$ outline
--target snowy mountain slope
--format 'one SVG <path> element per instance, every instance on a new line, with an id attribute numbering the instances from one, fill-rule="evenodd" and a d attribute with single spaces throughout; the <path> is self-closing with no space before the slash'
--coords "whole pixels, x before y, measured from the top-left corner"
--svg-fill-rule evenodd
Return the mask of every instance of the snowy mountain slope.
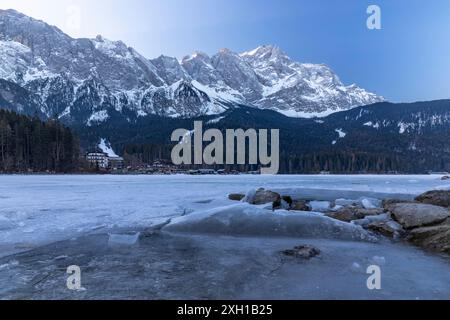
<path id="1" fill-rule="evenodd" d="M 360 106 L 382 101 L 383 99 L 354 85 L 346 87 L 335 73 L 326 65 L 304 64 L 293 61 L 277 47 L 271 46 L 262 46 L 252 51 L 241 54 L 242 58 L 253 67 L 263 86 L 262 99 L 252 102 L 257 106 L 279 111 L 289 116 L 327 115 L 334 112 L 348 109 L 355 106 Z M 294 106 L 301 106 L 300 108 Z"/>
<path id="2" fill-rule="evenodd" d="M 98 36 L 94 39 L 73 39 L 57 28 L 12 10 L 0 10 L 0 78 L 19 86 L 28 92 L 24 95 L 34 96 L 32 109 L 38 109 L 47 117 L 57 116 L 64 121 L 94 125 L 110 118 L 111 114 L 122 114 L 129 122 L 148 115 L 157 115 L 169 117 L 191 117 L 200 115 L 221 113 L 234 104 L 243 104 L 278 111 L 287 115 L 308 117 L 327 114 L 377 102 L 384 99 L 354 85 L 346 87 L 330 68 L 323 65 L 303 64 L 293 61 L 277 47 L 263 46 L 240 55 L 225 48 L 212 57 L 198 51 L 180 61 L 175 58 L 164 56 L 151 60 L 147 59 L 121 41 L 111 41 Z M 29 113 L 25 104 L 19 109 Z"/>
<path id="3" fill-rule="evenodd" d="M 140 117 L 133 127 L 123 120 L 112 123 L 101 123 L 98 127 L 87 128 L 83 127 L 75 128 L 83 142 L 87 144 L 91 142 L 96 143 L 103 137 L 112 142 L 114 149 L 119 152 L 132 144 L 147 144 L 165 146 L 170 145 L 169 139 L 173 131 L 179 128 L 193 129 L 194 121 L 203 121 L 205 129 L 218 129 L 224 132 L 228 129 L 280 129 L 280 157 L 281 173 L 308 173 L 324 171 L 330 171 L 342 173 L 375 172 L 386 172 L 395 171 L 411 173 L 425 173 L 429 171 L 450 171 L 450 99 L 424 102 L 396 104 L 384 102 L 336 113 L 320 119 L 291 118 L 274 111 L 243 106 L 229 109 L 220 115 L 201 116 L 189 119 L 175 118 L 162 118 L 158 116 Z M 171 148 L 167 147 L 165 155 L 170 159 Z M 154 157 L 160 157 L 159 153 Z"/>

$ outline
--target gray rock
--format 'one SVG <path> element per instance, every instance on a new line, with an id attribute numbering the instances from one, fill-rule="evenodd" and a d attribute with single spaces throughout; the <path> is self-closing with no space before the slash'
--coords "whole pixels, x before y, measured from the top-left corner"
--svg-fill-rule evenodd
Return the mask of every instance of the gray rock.
<path id="1" fill-rule="evenodd" d="M 404 200 L 396 199 L 384 199 L 382 202 L 382 206 L 385 211 L 386 212 L 387 212 L 391 211 L 391 207 L 397 204 L 402 203 L 416 203 L 413 201 Z"/>
<path id="2" fill-rule="evenodd" d="M 368 216 L 376 216 L 384 213 L 384 210 L 380 208 L 372 209 L 366 209 L 356 206 L 348 206 L 334 212 L 329 212 L 325 215 L 334 219 L 346 222 L 351 222 L 351 221 L 363 219 Z"/>
<path id="3" fill-rule="evenodd" d="M 335 212 L 329 212 L 325 215 L 327 216 L 334 219 L 346 222 L 350 222 L 354 220 L 364 219 L 364 216 L 360 214 L 356 211 L 356 207 L 351 206 L 349 207 L 345 207 Z"/>
<path id="4" fill-rule="evenodd" d="M 282 199 L 281 199 L 272 203 L 272 209 L 273 211 L 281 209 L 286 210 L 290 210 L 291 206 L 289 203 Z"/>
<path id="5" fill-rule="evenodd" d="M 435 226 L 418 228 L 411 231 L 409 235 L 409 239 L 413 244 L 417 245 L 426 249 L 450 254 L 450 220 L 448 219 L 443 223 Z"/>
<path id="6" fill-rule="evenodd" d="M 367 227 L 369 230 L 377 232 L 387 237 L 396 238 L 404 234 L 404 231 L 401 225 L 396 222 L 391 220 L 392 221 L 377 221 L 370 223 Z"/>
<path id="7" fill-rule="evenodd" d="M 293 200 L 291 196 L 282 196 L 282 200 L 286 202 L 290 207 L 293 205 Z"/>
<path id="8" fill-rule="evenodd" d="M 311 211 L 311 209 L 308 205 L 307 201 L 301 200 L 300 201 L 296 201 L 292 204 L 291 209 L 291 210 L 296 211 Z"/>
<path id="9" fill-rule="evenodd" d="M 370 216 L 377 216 L 384 213 L 384 209 L 379 208 L 369 209 L 357 208 L 356 211 L 359 215 L 361 215 L 365 217 Z"/>
<path id="10" fill-rule="evenodd" d="M 449 191 L 445 190 L 437 190 L 433 191 L 430 191 L 423 194 L 416 198 L 416 201 L 423 203 L 428 204 L 445 207 L 450 207 L 450 189 Z"/>
<path id="11" fill-rule="evenodd" d="M 393 218 L 397 221 L 406 229 L 411 229 L 419 227 L 435 225 L 440 223 L 446 220 L 450 215 L 450 210 L 437 206 L 430 205 L 426 204 L 410 203 L 401 203 L 390 206 L 390 211 Z"/>
<path id="12" fill-rule="evenodd" d="M 258 189 L 252 199 L 250 199 L 249 203 L 256 205 L 258 205 L 277 202 L 281 202 L 281 195 L 275 192 L 268 190 L 262 189 Z"/>
<path id="13" fill-rule="evenodd" d="M 231 194 L 228 196 L 229 200 L 236 201 L 240 201 L 246 196 L 243 194 Z"/>
<path id="14" fill-rule="evenodd" d="M 319 255 L 320 255 L 321 251 L 318 249 L 312 246 L 308 245 L 300 245 L 302 246 L 298 246 L 293 249 L 282 251 L 282 254 L 286 256 L 298 258 L 303 259 L 310 259 Z"/>

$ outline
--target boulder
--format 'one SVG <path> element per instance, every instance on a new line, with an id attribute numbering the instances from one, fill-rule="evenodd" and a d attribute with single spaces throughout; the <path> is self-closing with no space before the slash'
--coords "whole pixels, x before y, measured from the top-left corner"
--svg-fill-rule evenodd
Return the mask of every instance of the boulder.
<path id="1" fill-rule="evenodd" d="M 291 196 L 282 196 L 282 200 L 286 202 L 290 207 L 293 205 L 293 200 Z"/>
<path id="2" fill-rule="evenodd" d="M 298 258 L 303 259 L 310 259 L 314 257 L 319 255 L 321 252 L 320 250 L 312 246 L 308 245 L 300 245 L 302 246 L 298 246 L 293 249 L 282 251 L 282 254 L 286 256 Z"/>
<path id="3" fill-rule="evenodd" d="M 268 190 L 262 189 L 258 189 L 250 201 L 248 202 L 255 205 L 260 205 L 269 203 L 280 202 L 281 200 L 281 195 L 275 192 Z"/>
<path id="4" fill-rule="evenodd" d="M 367 227 L 368 230 L 374 231 L 383 235 L 387 237 L 396 238 L 403 235 L 404 231 L 401 225 L 394 221 L 390 220 L 391 221 L 377 221 L 370 223 Z"/>
<path id="5" fill-rule="evenodd" d="M 300 201 L 296 201 L 292 204 L 291 209 L 291 210 L 296 211 L 311 211 L 311 209 L 308 205 L 307 201 L 301 200 Z"/>
<path id="6" fill-rule="evenodd" d="M 361 215 L 365 217 L 370 216 L 377 216 L 384 213 L 384 209 L 380 208 L 366 209 L 360 208 L 356 208 L 356 211 L 358 215 Z"/>
<path id="7" fill-rule="evenodd" d="M 450 190 L 437 190 L 433 191 L 430 191 L 423 194 L 416 198 L 416 202 L 417 201 L 421 203 L 434 205 L 448 208 L 449 206 L 450 208 Z"/>
<path id="8" fill-rule="evenodd" d="M 413 244 L 417 245 L 426 249 L 445 253 L 450 254 L 450 219 L 448 219 L 443 223 L 435 226 L 418 228 L 411 231 L 408 238 Z"/>
<path id="9" fill-rule="evenodd" d="M 450 176 L 444 176 L 440 179 L 443 181 L 445 181 L 450 180 Z"/>
<path id="10" fill-rule="evenodd" d="M 427 226 L 435 225 L 441 223 L 447 219 L 450 215 L 450 210 L 442 207 L 432 205 L 416 203 L 399 203 L 394 205 L 390 206 L 390 211 L 393 219 L 400 223 L 405 229 L 412 229 L 420 227 Z"/>
<path id="11" fill-rule="evenodd" d="M 384 213 L 384 210 L 380 208 L 370 209 L 366 209 L 356 206 L 349 206 L 333 212 L 329 212 L 325 215 L 334 219 L 346 222 L 351 222 L 351 221 L 363 219 L 368 216 L 376 216 Z"/>
<path id="12" fill-rule="evenodd" d="M 246 196 L 243 194 L 231 194 L 228 196 L 229 200 L 236 201 L 240 201 Z"/>
<path id="13" fill-rule="evenodd" d="M 330 212 L 326 213 L 326 217 L 327 216 L 334 219 L 346 222 L 350 222 L 354 220 L 364 219 L 364 216 L 358 213 L 356 209 L 358 207 L 350 206 L 349 207 L 345 207 L 340 210 L 334 212 Z"/>
<path id="14" fill-rule="evenodd" d="M 413 201 L 404 200 L 396 199 L 384 199 L 382 202 L 382 208 L 386 211 L 384 212 L 389 212 L 392 206 L 401 203 L 416 203 Z"/>
<path id="15" fill-rule="evenodd" d="M 280 199 L 272 203 L 272 209 L 273 211 L 281 209 L 286 210 L 290 210 L 291 206 L 289 203 L 282 199 Z"/>

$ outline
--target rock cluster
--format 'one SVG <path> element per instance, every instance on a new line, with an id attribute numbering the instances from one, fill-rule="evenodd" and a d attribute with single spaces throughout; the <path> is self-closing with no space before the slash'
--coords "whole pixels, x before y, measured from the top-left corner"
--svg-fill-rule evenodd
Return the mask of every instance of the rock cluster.
<path id="1" fill-rule="evenodd" d="M 281 209 L 299 211 L 311 211 L 311 207 L 309 206 L 307 201 L 300 200 L 296 201 L 289 196 L 283 196 L 276 192 L 261 188 L 257 190 L 249 192 L 247 195 L 241 194 L 231 194 L 227 197 L 231 200 L 236 201 L 242 201 L 247 202 L 251 204 L 256 205 L 272 204 L 272 210 Z"/>
<path id="2" fill-rule="evenodd" d="M 298 246 L 293 249 L 286 250 L 281 252 L 284 255 L 290 257 L 298 258 L 303 259 L 310 259 L 319 255 L 320 255 L 321 251 L 315 247 L 308 245 L 300 245 L 302 246 Z"/>
<path id="3" fill-rule="evenodd" d="M 301 212 L 308 211 L 320 212 L 330 218 L 357 225 L 378 234 L 395 239 L 404 239 L 425 249 L 450 254 L 450 190 L 437 190 L 427 192 L 419 196 L 413 201 L 409 201 L 393 199 L 385 199 L 381 201 L 376 199 L 364 198 L 357 200 L 351 200 L 339 199 L 333 202 L 319 201 L 310 201 L 294 199 L 269 190 L 259 189 L 246 195 L 241 194 L 228 196 L 231 200 L 244 201 L 256 205 L 272 204 L 272 210 L 284 209 Z M 301 246 L 290 250 L 286 250 L 283 254 L 297 257 L 308 256 L 308 252 L 313 252 L 309 246 Z"/>

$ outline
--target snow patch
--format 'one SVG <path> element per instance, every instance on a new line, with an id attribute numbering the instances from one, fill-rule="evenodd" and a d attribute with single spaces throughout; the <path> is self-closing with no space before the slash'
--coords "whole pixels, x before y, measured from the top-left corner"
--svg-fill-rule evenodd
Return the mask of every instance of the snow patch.
<path id="1" fill-rule="evenodd" d="M 108 155 L 108 157 L 115 158 L 119 157 L 114 151 L 111 147 L 110 143 L 106 140 L 107 139 L 102 138 L 98 146 L 102 151 Z"/>
<path id="2" fill-rule="evenodd" d="M 106 110 L 102 110 L 93 113 L 88 120 L 87 123 L 88 126 L 92 126 L 95 123 L 100 123 L 106 121 L 109 117 L 108 111 Z M 64 116 L 65 115 L 68 113 L 64 112 Z M 70 108 L 68 111 L 70 112 Z"/>
<path id="3" fill-rule="evenodd" d="M 339 134 L 339 138 L 341 138 L 341 139 L 346 137 L 347 133 L 346 133 L 341 129 L 336 129 L 335 132 L 337 132 Z"/>
<path id="4" fill-rule="evenodd" d="M 220 122 L 227 117 L 223 116 L 221 117 L 219 117 L 208 121 L 207 124 L 216 124 Z"/>

